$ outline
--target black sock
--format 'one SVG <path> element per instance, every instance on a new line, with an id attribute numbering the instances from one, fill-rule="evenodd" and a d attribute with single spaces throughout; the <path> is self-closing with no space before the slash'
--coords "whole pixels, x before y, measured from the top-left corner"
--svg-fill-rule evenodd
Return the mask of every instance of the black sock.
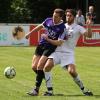
<path id="1" fill-rule="evenodd" d="M 80 89 L 83 90 L 84 90 L 84 88 L 84 87 Z"/>
<path id="2" fill-rule="evenodd" d="M 37 75 L 37 70 L 35 70 L 34 71 Z"/>
<path id="3" fill-rule="evenodd" d="M 44 73 L 43 70 L 37 70 L 36 83 L 35 85 L 37 85 L 35 86 L 39 88 L 41 85 L 42 81 L 44 77 Z"/>
<path id="4" fill-rule="evenodd" d="M 53 88 L 51 87 L 47 87 L 48 91 L 53 91 Z"/>

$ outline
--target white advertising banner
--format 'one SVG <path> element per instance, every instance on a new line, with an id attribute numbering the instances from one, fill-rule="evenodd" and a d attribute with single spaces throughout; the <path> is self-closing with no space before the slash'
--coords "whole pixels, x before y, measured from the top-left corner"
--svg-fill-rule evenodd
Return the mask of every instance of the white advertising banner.
<path id="1" fill-rule="evenodd" d="M 16 25 L 18 24 L 14 25 L 12 24 L 10 25 L 0 25 L 0 46 L 29 46 L 29 40 L 25 39 L 25 34 L 29 32 L 30 26 L 28 25 Z"/>

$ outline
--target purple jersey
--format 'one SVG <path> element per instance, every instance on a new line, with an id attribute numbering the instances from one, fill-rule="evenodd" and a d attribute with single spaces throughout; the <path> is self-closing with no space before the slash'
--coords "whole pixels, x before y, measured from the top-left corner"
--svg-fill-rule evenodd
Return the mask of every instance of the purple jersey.
<path id="1" fill-rule="evenodd" d="M 61 34 L 62 36 L 62 32 L 63 34 L 65 32 L 65 28 L 66 28 L 63 22 L 59 23 L 61 24 L 56 24 L 56 26 L 53 22 L 53 19 L 51 18 L 47 18 L 43 23 L 43 25 L 46 30 L 45 34 L 47 34 L 50 39 L 55 40 L 56 40 L 61 37 L 62 38 Z M 48 46 L 53 45 L 51 44 L 44 39 L 42 37 L 39 43 L 40 44 L 46 44 Z"/>

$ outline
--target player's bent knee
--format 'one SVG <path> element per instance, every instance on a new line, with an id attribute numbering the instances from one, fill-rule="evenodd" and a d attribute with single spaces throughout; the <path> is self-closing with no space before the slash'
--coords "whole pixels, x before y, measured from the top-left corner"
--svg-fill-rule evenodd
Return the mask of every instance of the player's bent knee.
<path id="1" fill-rule="evenodd" d="M 32 70 L 34 71 L 37 70 L 37 67 L 32 66 Z"/>
<path id="2" fill-rule="evenodd" d="M 46 67 L 42 70 L 45 72 L 49 72 L 50 71 L 49 67 Z"/>
<path id="3" fill-rule="evenodd" d="M 46 66 L 44 69 L 43 67 L 43 71 L 46 72 L 47 72 Z"/>
<path id="4" fill-rule="evenodd" d="M 72 74 L 70 75 L 74 74 L 74 70 L 70 69 L 68 70 L 69 74 Z"/>
<path id="5" fill-rule="evenodd" d="M 76 72 L 74 70 L 70 70 L 68 71 L 71 76 L 74 77 L 76 76 Z"/>

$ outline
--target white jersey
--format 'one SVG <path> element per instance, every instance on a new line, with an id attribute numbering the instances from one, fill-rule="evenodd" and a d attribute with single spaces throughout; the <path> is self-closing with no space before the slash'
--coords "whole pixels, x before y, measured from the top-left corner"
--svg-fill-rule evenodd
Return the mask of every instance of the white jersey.
<path id="1" fill-rule="evenodd" d="M 57 47 L 56 50 L 56 52 L 61 52 L 68 53 L 70 55 L 74 54 L 74 49 L 76 46 L 78 40 L 81 34 L 84 34 L 86 31 L 87 30 L 83 27 L 74 23 L 72 25 L 68 25 L 67 22 L 65 25 L 67 30 L 67 34 L 66 34 L 68 38 L 67 37 L 67 41 L 66 39 L 65 41 L 62 45 Z"/>

